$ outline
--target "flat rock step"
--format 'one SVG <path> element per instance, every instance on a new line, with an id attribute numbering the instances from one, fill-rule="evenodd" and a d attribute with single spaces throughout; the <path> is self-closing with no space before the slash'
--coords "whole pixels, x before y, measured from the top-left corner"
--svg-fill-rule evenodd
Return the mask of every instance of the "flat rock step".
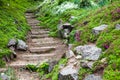
<path id="1" fill-rule="evenodd" d="M 45 34 L 41 35 L 31 35 L 31 38 L 34 38 L 32 39 L 37 38 L 42 38 L 49 37 L 49 35 L 48 34 Z"/>
<path id="2" fill-rule="evenodd" d="M 34 16 L 34 13 L 25 13 L 26 16 Z"/>
<path id="3" fill-rule="evenodd" d="M 7 69 L 5 68 L 0 68 L 0 73 L 7 71 Z"/>
<path id="4" fill-rule="evenodd" d="M 50 37 L 48 38 L 42 38 L 36 39 L 32 39 L 32 42 L 45 42 L 50 41 L 48 42 L 54 41 L 58 41 L 55 39 Z"/>
<path id="5" fill-rule="evenodd" d="M 38 26 L 39 23 L 35 24 L 37 23 L 32 23 L 28 25 L 33 26 Z"/>
<path id="6" fill-rule="evenodd" d="M 41 42 L 37 42 L 29 43 L 29 45 L 33 46 L 31 45 L 42 46 L 46 46 L 49 45 L 47 46 L 52 45 L 56 44 L 54 45 L 59 44 L 61 43 L 62 45 L 62 42 L 55 40 L 57 41 L 45 41 L 47 42 L 43 41 Z"/>
<path id="7" fill-rule="evenodd" d="M 18 56 L 19 59 L 28 61 L 39 60 L 50 59 L 54 58 L 55 54 L 53 53 L 49 53 L 47 54 L 34 54 L 24 55 Z"/>
<path id="8" fill-rule="evenodd" d="M 44 27 L 38 26 L 31 26 L 32 29 L 44 29 Z"/>
<path id="9" fill-rule="evenodd" d="M 40 22 L 36 20 L 37 21 L 33 21 L 27 23 L 29 24 L 38 24 Z"/>
<path id="10" fill-rule="evenodd" d="M 41 53 L 39 54 L 43 53 L 46 53 L 52 51 L 56 49 L 56 46 L 52 46 L 48 47 L 35 47 L 29 48 L 30 52 L 33 53 Z"/>
<path id="11" fill-rule="evenodd" d="M 38 35 L 43 34 L 48 34 L 50 32 L 48 31 L 41 31 L 43 30 L 36 32 L 37 31 L 32 31 L 30 32 L 34 35 L 37 35 L 40 34 Z"/>
<path id="12" fill-rule="evenodd" d="M 37 22 L 35 21 L 39 22 L 40 22 L 40 21 L 33 18 L 29 18 L 27 19 L 28 23 L 31 22 Z"/>
<path id="13" fill-rule="evenodd" d="M 43 61 L 43 60 L 30 61 L 20 60 L 15 61 L 11 63 L 10 62 L 8 66 L 10 67 L 17 68 L 22 68 L 27 67 L 25 66 L 29 64 L 34 65 L 38 65 L 45 61 L 49 61 L 47 59 Z"/>
<path id="14" fill-rule="evenodd" d="M 28 45 L 35 47 L 42 47 L 53 46 L 53 45 L 56 46 L 60 45 L 62 43 L 56 42 L 57 43 L 53 42 L 54 43 L 49 42 L 51 43 L 31 43 Z"/>
<path id="15" fill-rule="evenodd" d="M 29 16 L 30 18 L 35 17 L 35 16 L 31 14 L 32 15 L 28 15 L 26 14 L 25 16 L 28 20 Z"/>
<path id="16" fill-rule="evenodd" d="M 39 78 L 39 74 L 35 72 L 31 72 L 27 70 L 23 69 L 19 68 L 21 69 L 15 69 L 15 72 L 17 79 L 22 80 L 41 80 Z"/>
<path id="17" fill-rule="evenodd" d="M 49 29 L 41 29 L 39 26 L 39 29 L 33 29 L 30 31 L 49 31 Z"/>

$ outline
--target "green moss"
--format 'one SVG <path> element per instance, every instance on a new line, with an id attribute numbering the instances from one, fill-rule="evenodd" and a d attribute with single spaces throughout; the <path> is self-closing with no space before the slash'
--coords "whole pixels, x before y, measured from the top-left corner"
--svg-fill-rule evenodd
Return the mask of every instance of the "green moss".
<path id="1" fill-rule="evenodd" d="M 8 55 L 12 53 L 11 52 L 7 47 L 7 45 L 8 41 L 12 38 L 17 38 L 25 40 L 25 35 L 26 37 L 27 32 L 30 28 L 27 23 L 25 17 L 25 15 L 24 15 L 27 8 L 31 6 L 31 2 L 30 2 L 27 0 L 13 0 L 7 1 L 9 0 L 3 0 L 0 7 L 0 58 L 4 56 L 4 55 Z M 4 65 L 2 64 L 0 64 L 0 65 Z"/>

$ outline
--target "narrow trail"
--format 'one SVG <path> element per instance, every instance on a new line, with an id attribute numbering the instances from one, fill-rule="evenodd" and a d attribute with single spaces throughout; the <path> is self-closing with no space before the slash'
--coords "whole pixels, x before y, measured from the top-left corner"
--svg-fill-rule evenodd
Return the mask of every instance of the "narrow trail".
<path id="1" fill-rule="evenodd" d="M 29 33 L 28 32 L 27 40 L 28 50 L 26 51 L 17 51 L 17 56 L 18 56 L 16 60 L 11 62 L 6 65 L 9 66 L 15 69 L 16 75 L 18 79 L 19 80 L 40 80 L 38 74 L 38 73 L 32 72 L 26 71 L 28 70 L 22 69 L 28 64 L 30 64 L 37 65 L 44 61 L 55 60 L 53 59 L 58 60 L 63 56 L 67 49 L 65 44 L 63 44 L 63 43 L 60 39 L 56 38 L 53 38 L 48 36 L 49 30 L 50 29 L 45 29 L 42 27 L 37 25 L 40 23 L 39 21 L 35 19 L 35 17 L 33 13 L 26 13 L 26 16 L 28 24 L 31 26 L 31 29 Z"/>

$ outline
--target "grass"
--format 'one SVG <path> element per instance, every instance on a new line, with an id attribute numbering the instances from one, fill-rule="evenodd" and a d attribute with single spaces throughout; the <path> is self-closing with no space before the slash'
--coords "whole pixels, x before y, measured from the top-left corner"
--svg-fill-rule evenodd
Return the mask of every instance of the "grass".
<path id="1" fill-rule="evenodd" d="M 4 64 L 5 63 L 1 60 L 5 55 L 9 55 L 8 56 L 12 53 L 11 52 L 7 47 L 7 44 L 10 39 L 12 38 L 16 38 L 26 40 L 25 37 L 27 33 L 27 32 L 30 28 L 27 23 L 25 17 L 25 15 L 24 15 L 27 8 L 31 6 L 32 5 L 31 2 L 30 2 L 26 0 L 19 0 L 21 1 L 17 0 L 13 1 L 14 0 L 7 1 L 9 0 L 3 0 L 2 2 L 1 0 L 0 6 L 1 4 L 0 9 L 0 16 L 1 14 L 0 19 L 0 62 L 1 62 L 0 66 L 1 68 Z"/>

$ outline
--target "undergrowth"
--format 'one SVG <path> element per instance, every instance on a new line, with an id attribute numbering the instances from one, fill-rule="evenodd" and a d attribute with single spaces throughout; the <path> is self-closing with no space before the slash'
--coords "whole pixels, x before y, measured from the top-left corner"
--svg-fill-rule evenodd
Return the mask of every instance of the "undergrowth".
<path id="1" fill-rule="evenodd" d="M 5 57 L 3 56 L 8 55 L 8 57 L 11 53 L 11 51 L 7 48 L 7 44 L 10 39 L 12 38 L 16 38 L 26 40 L 25 35 L 26 37 L 27 32 L 30 28 L 27 23 L 25 18 L 25 14 L 24 16 L 26 9 L 32 5 L 31 2 L 33 2 L 32 0 L 31 1 L 30 3 L 30 1 L 26 0 L 2 0 L 0 4 L 0 66 L 1 68 L 4 64 L 3 60 L 2 62 L 2 57 Z"/>
<path id="2" fill-rule="evenodd" d="M 67 59 L 63 58 L 58 62 L 59 63 L 55 65 L 52 71 L 52 72 L 49 73 L 48 71 L 49 65 L 47 62 L 45 62 L 39 65 L 40 66 L 30 65 L 30 64 L 26 66 L 26 70 L 27 69 L 30 71 L 34 72 L 38 72 L 39 74 L 40 80 L 50 79 L 53 80 L 58 80 L 58 76 L 61 64 L 62 65 L 66 65 L 67 61 Z"/>

